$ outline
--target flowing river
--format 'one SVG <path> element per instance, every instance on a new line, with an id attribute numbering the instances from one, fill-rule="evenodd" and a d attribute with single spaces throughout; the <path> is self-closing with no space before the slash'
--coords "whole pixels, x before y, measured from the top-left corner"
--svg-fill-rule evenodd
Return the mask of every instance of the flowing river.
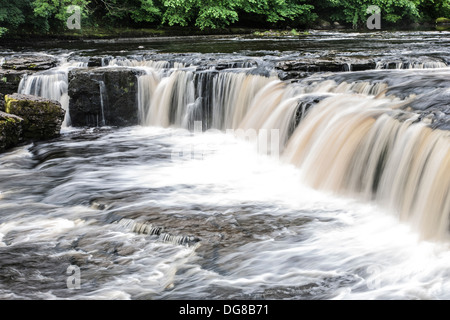
<path id="1" fill-rule="evenodd" d="M 98 119 L 98 126 L 89 128 L 74 127 L 68 115 L 60 139 L 25 145 L 0 155 L 0 299 L 429 299 L 450 299 L 449 210 L 450 206 L 450 32 L 383 32 L 370 34 L 318 32 L 302 38 L 266 39 L 247 37 L 163 41 L 127 39 L 51 46 L 2 48 L 1 55 L 50 54 L 60 58 L 61 66 L 23 79 L 18 92 L 35 94 L 58 100 L 69 111 L 68 74 L 71 70 L 86 67 L 91 56 L 102 56 L 102 68 L 129 68 L 139 71 L 137 99 L 138 125 L 120 128 L 108 125 L 105 117 Z M 315 70 L 286 70 L 286 60 L 316 62 Z M 322 71 L 330 62 L 342 64 L 342 70 Z M 108 89 L 102 85 L 100 91 L 103 113 Z M 373 66 L 357 70 L 370 59 Z"/>

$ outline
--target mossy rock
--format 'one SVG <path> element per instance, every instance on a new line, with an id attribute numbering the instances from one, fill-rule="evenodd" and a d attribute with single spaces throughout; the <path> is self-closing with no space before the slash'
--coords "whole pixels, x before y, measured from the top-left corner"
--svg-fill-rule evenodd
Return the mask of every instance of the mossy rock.
<path id="1" fill-rule="evenodd" d="M 3 94 L 11 94 L 17 92 L 21 79 L 26 75 L 34 73 L 31 71 L 18 71 L 10 69 L 1 69 L 0 67 L 0 93 Z"/>
<path id="2" fill-rule="evenodd" d="M 437 18 L 436 20 L 436 24 L 450 24 L 450 19 L 442 17 L 441 18 Z"/>
<path id="3" fill-rule="evenodd" d="M 24 119 L 23 126 L 23 137 L 27 140 L 42 140 L 51 139 L 59 136 L 62 123 L 63 123 L 65 112 L 62 108 L 59 102 L 31 95 L 17 94 L 5 95 L 5 108 L 7 113 L 16 115 Z"/>
<path id="4" fill-rule="evenodd" d="M 16 146 L 22 141 L 23 119 L 17 116 L 5 113 L 0 111 L 0 152 L 5 150 Z"/>

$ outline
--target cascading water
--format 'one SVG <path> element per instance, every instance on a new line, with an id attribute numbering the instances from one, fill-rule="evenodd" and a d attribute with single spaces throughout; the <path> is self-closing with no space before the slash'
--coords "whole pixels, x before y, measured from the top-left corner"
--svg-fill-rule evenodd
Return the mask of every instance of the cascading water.
<path id="1" fill-rule="evenodd" d="M 137 68 L 144 71 L 144 75 L 138 76 L 138 111 L 141 124 L 147 126 L 177 127 L 193 129 L 195 121 L 201 121 L 203 129 L 238 130 L 243 137 L 252 129 L 257 133 L 277 130 L 278 146 L 271 151 L 284 151 L 283 158 L 299 167 L 304 173 L 304 181 L 316 188 L 352 195 L 356 195 L 385 204 L 400 215 L 401 219 L 411 221 L 425 238 L 444 238 L 447 233 L 447 218 L 449 210 L 448 181 L 448 134 L 438 130 L 431 133 L 432 138 L 419 142 L 428 153 L 420 160 L 420 154 L 402 144 L 415 145 L 421 137 L 429 135 L 425 125 L 411 124 L 412 120 L 400 122 L 387 114 L 408 102 L 383 99 L 388 86 L 385 82 L 317 80 L 304 85 L 287 84 L 279 80 L 276 75 L 261 76 L 248 73 L 253 68 L 218 71 L 214 70 L 196 71 L 195 67 L 186 68 L 184 64 L 165 61 L 114 59 L 109 62 L 109 66 Z M 24 78 L 20 85 L 19 92 L 33 94 L 60 101 L 64 109 L 68 109 L 67 76 L 69 68 L 82 67 L 84 63 L 72 63 L 63 65 L 50 71 Z M 105 125 L 104 106 L 107 92 L 104 83 L 99 81 L 102 116 L 99 123 Z M 430 200 L 417 201 L 418 194 L 428 194 Z M 414 176 L 413 171 L 430 176 L 431 181 L 420 176 Z M 429 65 L 423 62 L 422 67 L 443 67 L 438 63 Z M 265 141 L 273 141 L 270 134 L 259 137 Z M 440 154 L 434 151 L 433 145 L 441 145 Z M 427 167 L 433 162 L 433 168 L 441 168 L 434 173 Z M 444 182 L 432 178 L 434 174 L 440 174 Z M 417 138 L 406 139 L 415 130 Z M 392 172 L 400 165 L 403 170 L 398 173 Z M 321 96 L 317 102 L 303 103 Z M 70 124 L 70 117 L 66 115 L 65 125 Z M 310 106 L 315 104 L 313 111 L 309 112 Z M 402 160 L 401 155 L 407 154 L 407 158 Z M 435 154 L 436 159 L 426 160 Z M 300 127 L 293 132 L 300 121 Z"/>
<path id="2" fill-rule="evenodd" d="M 376 69 L 428 69 L 445 68 L 448 66 L 446 62 L 437 60 L 430 60 L 426 61 L 416 60 L 412 60 L 400 61 L 395 59 L 387 60 L 389 59 L 384 59 L 376 62 Z"/>
<path id="3" fill-rule="evenodd" d="M 34 95 L 58 101 L 66 112 L 65 118 L 62 127 L 67 127 L 71 125 L 69 110 L 68 81 L 68 74 L 71 69 L 84 67 L 88 66 L 86 62 L 73 61 L 71 62 L 64 62 L 59 66 L 47 71 L 37 73 L 32 75 L 26 76 L 20 81 L 18 93 Z"/>
<path id="4" fill-rule="evenodd" d="M 422 123 L 414 124 L 419 115 L 412 115 L 405 121 L 401 122 L 388 115 L 400 103 L 377 99 L 369 100 L 365 98 L 344 95 L 340 97 L 328 98 L 316 105 L 297 129 L 290 140 L 285 154 L 286 160 L 298 166 L 303 173 L 304 180 L 316 188 L 352 195 L 361 195 L 367 199 L 374 199 L 391 209 L 405 221 L 412 222 L 417 230 L 427 239 L 446 239 L 448 235 L 448 221 L 450 198 L 450 161 L 449 131 L 432 130 Z"/>
<path id="5" fill-rule="evenodd" d="M 101 118 L 102 116 L 101 122 L 101 126 L 105 126 L 106 125 L 105 114 L 105 102 L 107 98 L 107 95 L 105 83 L 103 81 L 99 81 L 100 102 L 101 106 Z"/>
<path id="6" fill-rule="evenodd" d="M 113 95 L 122 88 L 108 81 L 103 70 L 133 68 L 129 83 L 136 83 L 136 107 L 141 125 L 122 128 L 72 128 L 55 140 L 24 145 L 0 155 L 0 299 L 9 299 L 361 299 L 449 299 L 450 284 L 448 239 L 450 140 L 448 67 L 436 69 L 426 61 L 448 62 L 449 47 L 444 34 L 375 33 L 369 41 L 366 33 L 326 33 L 285 41 L 267 41 L 215 40 L 214 45 L 235 53 L 224 56 L 211 54 L 171 54 L 149 52 L 130 50 L 129 57 L 104 60 L 100 72 L 92 71 L 93 100 L 99 108 L 102 100 L 107 114 Z M 351 62 L 360 56 L 402 63 L 359 72 L 362 64 L 348 65 L 346 72 L 306 74 L 299 71 L 291 81 L 281 81 L 272 71 L 279 60 L 335 58 L 337 50 Z M 69 271 L 79 267 L 82 288 L 68 289 Z M 212 43 L 193 43 L 181 52 L 198 52 Z M 261 154 L 281 155 L 277 157 L 260 156 L 250 144 L 235 137 L 256 141 Z M 34 89 L 50 72 L 35 74 Z M 170 42 L 165 52 L 180 47 Z M 249 43 L 252 50 L 236 52 Z M 407 62 L 424 63 L 411 69 Z M 100 90 L 103 79 L 108 90 Z M 397 46 L 388 45 L 390 36 Z M 59 77 L 48 78 L 58 84 Z M 48 89 L 35 91 L 43 95 Z M 289 52 L 276 51 L 288 47 Z"/>
<path id="7" fill-rule="evenodd" d="M 159 82 L 153 81 L 153 77 L 144 76 L 145 81 L 151 81 L 146 90 L 143 84 L 141 90 L 154 92 L 150 103 L 146 103 L 148 110 L 140 113 L 146 114 L 144 125 L 167 127 L 173 125 L 177 127 L 192 128 L 194 121 L 206 121 L 208 125 L 203 124 L 203 129 L 239 129 L 241 137 L 251 129 L 256 132 L 278 130 L 277 136 L 280 140 L 275 150 L 283 151 L 283 159 L 299 167 L 303 175 L 303 181 L 315 188 L 376 201 L 399 215 L 402 221 L 410 221 L 425 239 L 445 239 L 448 234 L 448 221 L 450 197 L 450 171 L 449 162 L 450 148 L 448 131 L 432 130 L 423 123 L 414 124 L 420 119 L 418 114 L 399 111 L 411 101 L 385 96 L 389 86 L 383 82 L 336 82 L 332 80 L 317 81 L 304 85 L 286 84 L 274 76 L 268 77 L 249 74 L 245 72 L 204 72 L 194 75 L 191 71 L 177 70 Z M 298 110 L 304 101 L 314 99 L 321 96 L 313 108 Z M 211 112 L 211 126 L 208 117 L 201 114 Z M 407 117 L 402 122 L 395 118 Z M 203 92 L 197 88 L 207 88 Z M 299 127 L 294 130 L 299 121 Z"/>

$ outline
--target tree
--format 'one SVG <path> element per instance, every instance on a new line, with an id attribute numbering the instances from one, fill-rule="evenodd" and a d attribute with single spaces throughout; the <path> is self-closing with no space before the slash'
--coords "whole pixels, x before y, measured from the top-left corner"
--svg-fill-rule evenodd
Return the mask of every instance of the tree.
<path id="1" fill-rule="evenodd" d="M 238 5 L 237 0 L 166 0 L 164 2 L 165 12 L 163 18 L 163 23 L 166 23 L 171 26 L 175 25 L 186 26 L 193 24 L 201 29 L 210 28 L 214 29 L 218 28 L 222 28 L 238 20 L 238 14 L 236 10 Z"/>
<path id="2" fill-rule="evenodd" d="M 11 30 L 15 30 L 27 20 L 24 14 L 25 7 L 29 5 L 28 1 L 21 0 L 17 0 L 13 2 L 9 0 L 0 0 L 0 21 L 1 25 L 0 30 L 0 35 L 6 32 L 11 29 Z"/>
<path id="3" fill-rule="evenodd" d="M 364 24 L 368 17 L 366 10 L 371 5 L 377 5 L 381 10 L 381 17 L 385 22 L 394 23 L 404 20 L 416 21 L 420 16 L 416 2 L 409 0 L 349 0 L 345 1 L 333 0 L 328 0 L 330 8 L 333 12 L 330 16 L 331 20 L 340 21 L 344 21 L 352 24 L 354 28 L 361 26 Z"/>
<path id="4" fill-rule="evenodd" d="M 421 19 L 425 21 L 433 21 L 440 17 L 445 17 L 450 18 L 450 0 L 416 0 L 416 4 L 421 14 Z"/>
<path id="5" fill-rule="evenodd" d="M 266 22 L 274 23 L 287 20 L 293 21 L 297 19 L 305 21 L 316 18 L 315 14 L 311 15 L 314 8 L 313 4 L 308 4 L 303 1 L 287 0 L 241 0 L 240 5 L 243 10 L 248 13 L 253 13 L 265 17 Z"/>
<path id="6" fill-rule="evenodd" d="M 79 6 L 81 11 L 82 17 L 86 18 L 88 15 L 88 4 L 91 2 L 88 0 L 35 0 L 31 3 L 34 10 L 34 15 L 42 18 L 44 23 L 43 27 L 45 31 L 56 30 L 60 30 L 64 28 L 67 20 L 73 13 L 67 11 L 68 6 Z"/>
<path id="7" fill-rule="evenodd" d="M 144 22 L 160 23 L 162 15 L 161 8 L 162 5 L 158 1 L 150 0 L 94 0 L 90 10 L 92 13 L 96 11 L 101 13 L 97 15 L 100 20 L 105 16 L 109 19 L 111 24 L 127 25 L 138 24 Z"/>

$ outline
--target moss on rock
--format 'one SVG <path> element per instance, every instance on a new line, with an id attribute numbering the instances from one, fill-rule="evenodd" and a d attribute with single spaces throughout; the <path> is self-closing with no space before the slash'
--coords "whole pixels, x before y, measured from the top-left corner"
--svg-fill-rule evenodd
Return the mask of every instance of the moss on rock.
<path id="1" fill-rule="evenodd" d="M 443 17 L 439 17 L 441 18 L 437 18 L 436 21 L 437 24 L 441 24 L 445 23 L 446 24 L 450 24 L 450 19 Z"/>
<path id="2" fill-rule="evenodd" d="M 17 116 L 5 113 L 0 111 L 0 152 L 5 150 L 16 146 L 22 141 L 23 119 Z"/>
<path id="3" fill-rule="evenodd" d="M 24 119 L 23 124 L 23 138 L 27 140 L 42 140 L 51 139 L 59 136 L 62 123 L 64 119 L 65 113 L 59 102 L 30 95 L 19 94 L 5 95 L 5 108 L 7 113 L 16 115 Z"/>

